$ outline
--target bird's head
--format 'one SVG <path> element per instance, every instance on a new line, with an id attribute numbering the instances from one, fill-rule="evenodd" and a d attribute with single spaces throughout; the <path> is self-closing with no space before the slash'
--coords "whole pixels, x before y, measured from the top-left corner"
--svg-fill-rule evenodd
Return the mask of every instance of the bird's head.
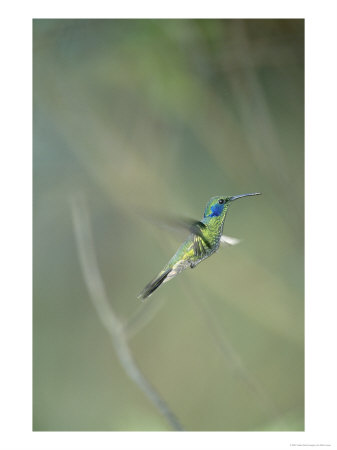
<path id="1" fill-rule="evenodd" d="M 233 201 L 247 196 L 251 196 L 260 195 L 260 193 L 247 193 L 249 194 L 244 194 L 233 196 L 227 196 L 225 195 L 212 197 L 207 204 L 205 210 L 204 214 L 204 218 L 218 218 L 223 219 L 225 216 L 229 206 Z"/>

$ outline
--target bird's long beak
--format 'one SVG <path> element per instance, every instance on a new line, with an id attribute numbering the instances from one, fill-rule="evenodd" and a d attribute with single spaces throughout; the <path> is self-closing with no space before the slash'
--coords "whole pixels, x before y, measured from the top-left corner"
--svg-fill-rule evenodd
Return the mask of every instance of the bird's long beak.
<path id="1" fill-rule="evenodd" d="M 260 194 L 262 193 L 246 193 L 248 194 L 243 194 L 230 197 L 229 200 L 229 201 L 233 201 L 243 197 L 250 196 L 262 195 Z"/>

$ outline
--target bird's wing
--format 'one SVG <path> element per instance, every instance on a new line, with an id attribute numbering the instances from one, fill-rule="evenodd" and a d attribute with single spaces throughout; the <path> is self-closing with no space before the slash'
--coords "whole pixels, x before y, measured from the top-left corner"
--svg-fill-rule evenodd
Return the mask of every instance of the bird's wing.
<path id="1" fill-rule="evenodd" d="M 146 214 L 146 218 L 151 220 L 151 221 L 164 228 L 171 229 L 177 231 L 186 231 L 202 238 L 208 248 L 212 247 L 207 238 L 204 235 L 203 231 L 205 230 L 206 226 L 203 222 L 194 219 L 183 217 L 169 215 L 149 213 Z"/>
<path id="2" fill-rule="evenodd" d="M 220 243 L 226 246 L 227 245 L 232 245 L 230 246 L 237 245 L 239 242 L 240 244 L 240 239 L 237 238 L 224 235 L 222 235 L 220 239 Z"/>
<path id="3" fill-rule="evenodd" d="M 193 248 L 194 254 L 198 259 L 202 259 L 205 255 L 206 257 L 207 248 L 209 247 L 204 239 L 200 236 L 196 234 L 195 234 L 193 238 Z"/>
<path id="4" fill-rule="evenodd" d="M 207 248 L 211 248 L 211 244 L 206 237 L 204 233 L 206 226 L 203 222 L 193 219 L 184 217 L 161 214 L 159 214 L 147 211 L 147 212 L 142 211 L 139 215 L 141 217 L 151 221 L 162 227 L 175 230 L 188 232 L 193 234 L 193 246 L 195 254 L 203 254 L 205 246 Z"/>
<path id="5" fill-rule="evenodd" d="M 206 226 L 203 222 L 197 221 L 191 221 L 189 228 L 188 228 L 190 232 L 194 234 L 194 242 L 198 237 L 200 241 L 199 243 L 206 247 L 211 248 L 211 245 L 208 239 L 205 237 L 204 232 Z"/>

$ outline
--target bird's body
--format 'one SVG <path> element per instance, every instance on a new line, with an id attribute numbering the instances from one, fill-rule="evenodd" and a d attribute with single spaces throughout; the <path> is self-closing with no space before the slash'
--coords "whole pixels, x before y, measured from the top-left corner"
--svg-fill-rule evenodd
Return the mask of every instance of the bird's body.
<path id="1" fill-rule="evenodd" d="M 193 268 L 202 261 L 210 256 L 217 251 L 220 245 L 220 241 L 226 241 L 222 234 L 225 219 L 229 206 L 232 201 L 245 196 L 258 195 L 257 192 L 252 194 L 245 194 L 231 197 L 221 196 L 212 197 L 206 206 L 203 219 L 200 221 L 195 221 L 189 224 L 189 228 L 192 232 L 185 241 L 181 245 L 173 256 L 154 280 L 149 283 L 139 295 L 138 298 L 144 299 L 148 297 L 163 283 L 168 281 L 187 268 Z"/>

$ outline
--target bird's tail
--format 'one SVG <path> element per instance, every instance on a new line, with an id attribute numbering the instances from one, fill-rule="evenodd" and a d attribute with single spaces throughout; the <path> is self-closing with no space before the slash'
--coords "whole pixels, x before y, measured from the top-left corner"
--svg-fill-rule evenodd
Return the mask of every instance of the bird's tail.
<path id="1" fill-rule="evenodd" d="M 166 279 L 170 272 L 171 272 L 172 268 L 163 271 L 159 273 L 159 275 L 149 283 L 147 284 L 143 290 L 138 296 L 137 298 L 144 300 L 152 294 Z"/>

